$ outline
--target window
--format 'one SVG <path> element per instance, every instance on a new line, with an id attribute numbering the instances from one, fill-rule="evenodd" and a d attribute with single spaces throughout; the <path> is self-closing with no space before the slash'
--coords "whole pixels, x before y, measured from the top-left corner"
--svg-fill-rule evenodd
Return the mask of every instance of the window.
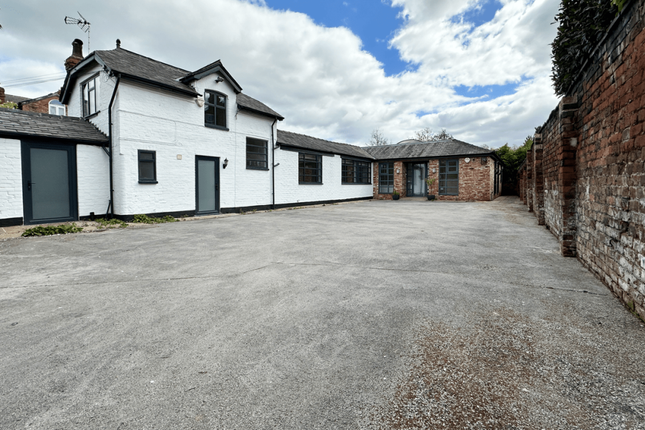
<path id="1" fill-rule="evenodd" d="M 149 151 L 139 150 L 138 153 L 139 177 L 139 183 L 157 183 L 156 176 L 156 151 Z"/>
<path id="2" fill-rule="evenodd" d="M 440 160 L 439 167 L 439 195 L 459 195 L 459 177 L 458 173 L 459 167 L 459 160 Z"/>
<path id="3" fill-rule="evenodd" d="M 371 184 L 371 162 L 366 162 L 348 159 L 342 159 L 342 184 Z"/>
<path id="4" fill-rule="evenodd" d="M 267 150 L 268 142 L 263 140 L 247 137 L 246 142 L 246 168 L 251 169 L 268 170 L 268 159 Z"/>
<path id="5" fill-rule="evenodd" d="M 210 91 L 205 91 L 205 103 L 204 107 L 205 113 L 205 125 L 211 127 L 227 129 L 226 106 L 227 97 L 223 94 Z"/>
<path id="6" fill-rule="evenodd" d="M 97 87 L 98 75 L 97 75 L 82 84 L 83 110 L 83 116 L 85 117 L 93 115 L 97 113 Z"/>
<path id="7" fill-rule="evenodd" d="M 49 103 L 49 114 L 56 115 L 64 116 L 66 115 L 65 110 L 65 106 L 57 100 L 51 100 Z"/>
<path id="8" fill-rule="evenodd" d="M 322 184 L 322 156 L 320 155 L 304 153 L 299 153 L 299 183 L 304 184 Z"/>
<path id="9" fill-rule="evenodd" d="M 394 163 L 391 162 L 387 163 L 379 163 L 379 194 L 392 194 L 394 190 Z"/>

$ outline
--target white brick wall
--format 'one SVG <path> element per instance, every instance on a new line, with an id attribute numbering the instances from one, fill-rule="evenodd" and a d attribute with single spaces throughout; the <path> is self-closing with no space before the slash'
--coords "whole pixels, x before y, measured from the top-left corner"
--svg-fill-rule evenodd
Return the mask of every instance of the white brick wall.
<path id="1" fill-rule="evenodd" d="M 109 203 L 109 158 L 102 148 L 96 146 L 84 145 L 77 145 L 77 168 L 78 190 L 78 202 L 79 216 L 89 216 L 92 211 L 97 215 L 105 214 Z"/>
<path id="2" fill-rule="evenodd" d="M 342 158 L 339 154 L 333 157 L 323 156 L 322 161 L 323 172 L 322 177 L 323 185 L 300 185 L 298 171 L 298 152 L 276 149 L 276 162 L 280 165 L 275 168 L 276 186 L 276 204 L 286 204 L 306 202 L 353 199 L 372 196 L 372 185 L 342 185 Z"/>
<path id="3" fill-rule="evenodd" d="M 0 219 L 23 218 L 23 212 L 22 181 L 21 156 L 21 144 L 20 140 L 8 139 L 0 139 Z"/>

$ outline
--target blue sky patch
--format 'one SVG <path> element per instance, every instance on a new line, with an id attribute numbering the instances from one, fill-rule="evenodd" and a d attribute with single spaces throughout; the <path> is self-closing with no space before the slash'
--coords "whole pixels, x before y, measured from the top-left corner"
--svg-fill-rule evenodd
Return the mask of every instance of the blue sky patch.
<path id="1" fill-rule="evenodd" d="M 391 76 L 408 70 L 415 71 L 418 66 L 406 62 L 400 59 L 398 50 L 388 48 L 389 41 L 403 24 L 403 20 L 397 17 L 401 9 L 392 7 L 380 1 L 368 0 L 328 0 L 324 2 L 316 2 L 309 0 L 266 0 L 267 6 L 273 9 L 282 10 L 289 10 L 303 13 L 311 17 L 315 23 L 328 27 L 347 27 L 362 40 L 364 50 L 370 52 L 376 59 L 382 63 L 386 75 Z"/>
<path id="2" fill-rule="evenodd" d="M 456 94 L 464 97 L 473 98 L 477 98 L 494 99 L 498 97 L 512 94 L 516 92 L 521 82 L 516 83 L 511 83 L 502 85 L 474 86 L 470 87 L 463 85 L 453 87 Z"/>
<path id="3" fill-rule="evenodd" d="M 476 6 L 468 10 L 462 14 L 456 15 L 452 17 L 451 22 L 456 23 L 460 23 L 463 19 L 463 22 L 473 24 L 473 29 L 493 20 L 496 12 L 502 8 L 502 4 L 497 0 L 484 0 Z"/>

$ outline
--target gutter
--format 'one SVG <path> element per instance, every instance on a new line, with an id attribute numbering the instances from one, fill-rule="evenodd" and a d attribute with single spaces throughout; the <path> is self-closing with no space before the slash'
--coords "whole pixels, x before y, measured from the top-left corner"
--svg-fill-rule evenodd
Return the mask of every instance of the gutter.
<path id="1" fill-rule="evenodd" d="M 114 197 L 113 174 L 113 161 L 114 141 L 112 131 L 113 122 L 112 121 L 112 108 L 121 79 L 121 75 L 119 73 L 117 76 L 117 81 L 112 94 L 108 109 L 108 117 L 109 131 L 108 135 L 110 148 L 109 151 L 109 173 L 110 191 L 110 195 L 109 210 L 110 218 L 114 218 Z"/>
<path id="2" fill-rule="evenodd" d="M 274 128 L 279 118 L 275 118 L 273 124 L 272 122 L 271 131 L 272 156 L 272 185 L 272 209 L 275 209 L 275 204 L 276 200 L 275 195 L 275 167 L 277 166 L 275 163 L 275 145 L 274 132 Z"/>

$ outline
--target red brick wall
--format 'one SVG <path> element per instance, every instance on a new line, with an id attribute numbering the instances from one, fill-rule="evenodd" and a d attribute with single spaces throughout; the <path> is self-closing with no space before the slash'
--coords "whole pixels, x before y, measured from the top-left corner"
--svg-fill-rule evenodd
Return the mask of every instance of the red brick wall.
<path id="1" fill-rule="evenodd" d="M 483 165 L 480 157 L 469 158 L 469 163 L 465 161 L 467 157 L 459 159 L 459 196 L 449 196 L 439 195 L 438 191 L 439 171 L 439 160 L 435 159 L 429 160 L 428 165 L 428 178 L 435 178 L 435 182 L 429 190 L 429 194 L 434 194 L 438 200 L 470 201 L 489 201 L 501 194 L 501 184 L 500 187 L 500 193 L 496 196 L 493 194 L 494 190 L 494 176 L 495 162 L 492 157 L 485 157 L 486 161 Z M 405 197 L 406 191 L 406 162 L 397 160 L 394 164 L 394 189 L 400 193 L 401 197 Z M 378 194 L 379 178 L 378 163 L 374 163 L 373 168 L 373 194 L 375 199 L 393 199 L 390 194 Z"/>
<path id="2" fill-rule="evenodd" d="M 541 163 L 537 151 L 531 151 L 536 161 L 534 171 L 539 172 L 541 166 L 542 181 L 537 175 L 533 191 L 531 181 L 522 181 L 523 193 L 544 196 L 544 223 L 560 241 L 562 254 L 566 256 L 575 256 L 593 273 L 606 284 L 613 293 L 645 320 L 645 48 L 645 1 L 629 3 L 609 32 L 575 88 L 570 91 L 571 96 L 565 97 L 540 130 L 542 145 Z"/>
<path id="3" fill-rule="evenodd" d="M 49 102 L 52 100 L 58 100 L 58 95 L 56 95 L 51 97 L 40 100 L 32 101 L 34 102 L 25 103 L 21 104 L 21 109 L 25 111 L 35 112 L 42 113 L 49 113 Z"/>

